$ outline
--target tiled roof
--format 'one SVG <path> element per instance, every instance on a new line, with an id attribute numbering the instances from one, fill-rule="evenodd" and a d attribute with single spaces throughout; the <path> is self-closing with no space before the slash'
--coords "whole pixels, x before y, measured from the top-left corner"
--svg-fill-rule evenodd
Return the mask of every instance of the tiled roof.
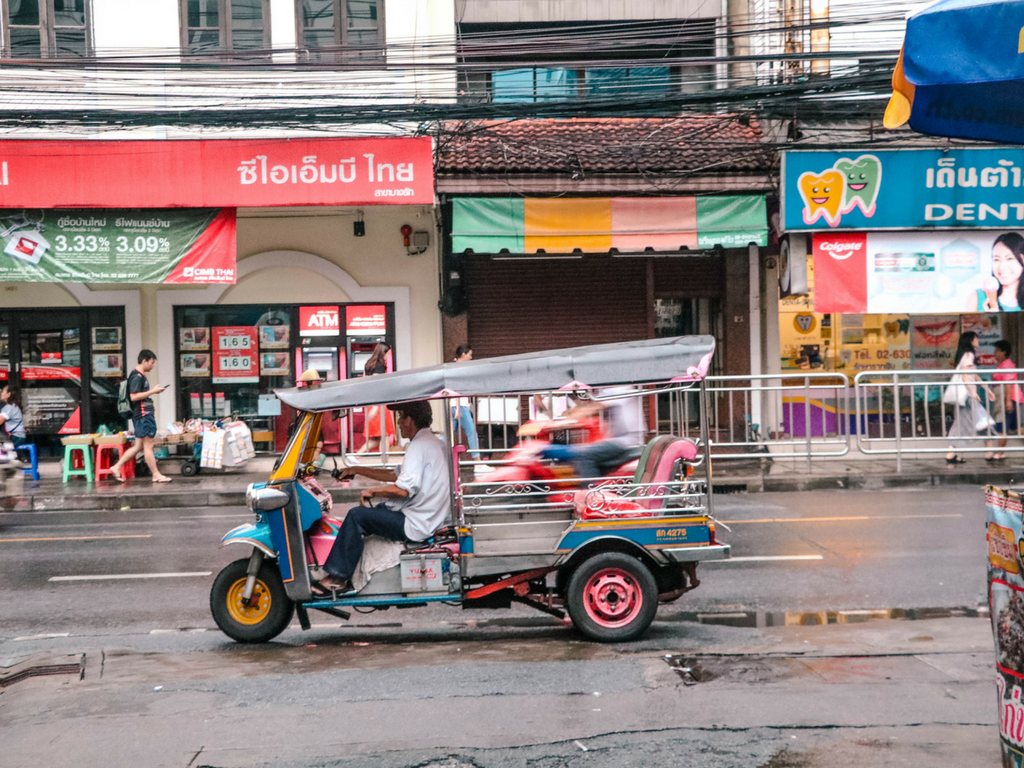
<path id="1" fill-rule="evenodd" d="M 755 121 L 742 121 L 732 116 L 670 118 L 603 118 L 535 119 L 449 123 L 439 141 L 438 174 L 494 173 L 537 174 L 569 174 L 575 178 L 593 174 L 622 173 L 631 174 L 685 172 L 689 175 L 712 175 L 726 173 L 764 173 L 774 166 L 772 154 L 762 142 L 762 131 Z"/>

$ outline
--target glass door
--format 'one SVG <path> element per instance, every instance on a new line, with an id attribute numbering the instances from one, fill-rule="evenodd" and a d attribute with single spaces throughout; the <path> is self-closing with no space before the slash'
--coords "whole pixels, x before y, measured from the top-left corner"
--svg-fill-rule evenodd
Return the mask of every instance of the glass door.
<path id="1" fill-rule="evenodd" d="M 23 311 L 0 317 L 0 333 L 6 332 L 6 351 L 7 361 L 3 360 L 3 342 L 0 338 L 0 369 L 5 361 L 10 384 L 20 388 L 26 429 L 30 441 L 35 442 L 43 453 L 58 452 L 60 436 L 80 433 L 89 423 L 89 398 L 83 398 L 83 341 L 86 325 L 85 313 L 79 310 L 62 310 L 45 312 Z"/>

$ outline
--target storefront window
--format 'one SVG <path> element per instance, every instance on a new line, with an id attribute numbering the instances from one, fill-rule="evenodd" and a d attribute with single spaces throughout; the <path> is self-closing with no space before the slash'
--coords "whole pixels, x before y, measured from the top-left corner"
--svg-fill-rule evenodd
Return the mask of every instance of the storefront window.
<path id="1" fill-rule="evenodd" d="M 234 416 L 248 423 L 258 450 L 280 450 L 286 442 L 293 416 L 273 394 L 274 390 L 294 386 L 301 372 L 312 367 L 325 382 L 360 375 L 364 355 L 379 339 L 393 345 L 393 305 L 226 305 L 195 307 L 177 307 L 175 311 L 177 419 L 200 418 L 210 420 Z M 339 451 L 342 442 L 340 429 L 325 429 L 325 440 Z"/>

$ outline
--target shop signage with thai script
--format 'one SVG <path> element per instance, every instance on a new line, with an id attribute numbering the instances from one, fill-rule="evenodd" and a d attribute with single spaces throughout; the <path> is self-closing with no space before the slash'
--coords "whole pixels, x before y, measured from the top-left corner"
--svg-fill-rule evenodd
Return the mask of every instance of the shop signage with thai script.
<path id="1" fill-rule="evenodd" d="M 1024 148 L 997 148 L 993 149 L 848 151 L 844 152 L 795 151 L 783 152 L 782 227 L 785 231 L 845 229 L 877 230 L 892 229 L 990 229 L 1024 227 Z"/>
<path id="2" fill-rule="evenodd" d="M 0 281 L 116 283 L 233 284 L 236 279 L 236 218 L 234 209 L 180 209 L 134 210 L 101 209 L 79 210 L 0 209 Z"/>
<path id="3" fill-rule="evenodd" d="M 348 305 L 346 309 L 346 335 L 359 337 L 374 336 L 381 336 L 387 333 L 386 310 L 385 305 Z"/>
<path id="4" fill-rule="evenodd" d="M 138 208 L 390 204 L 434 204 L 432 140 L 426 137 L 377 137 L 373 138 L 322 138 L 289 140 L 88 141 L 0 141 L 0 208 Z"/>
<path id="5" fill-rule="evenodd" d="M 869 232 L 865 233 L 839 232 L 815 233 L 813 237 L 814 311 L 818 313 L 885 313 L 940 314 L 1020 311 L 1024 297 L 1024 236 L 1015 231 L 974 231 Z"/>
<path id="6" fill-rule="evenodd" d="M 332 336 L 340 334 L 340 313 L 339 306 L 299 306 L 299 321 L 300 335 L 307 336 Z"/>
<path id="7" fill-rule="evenodd" d="M 212 327 L 213 352 L 213 383 L 254 383 L 259 381 L 259 374 L 257 356 L 257 335 L 255 326 L 233 326 L 229 327 Z"/>

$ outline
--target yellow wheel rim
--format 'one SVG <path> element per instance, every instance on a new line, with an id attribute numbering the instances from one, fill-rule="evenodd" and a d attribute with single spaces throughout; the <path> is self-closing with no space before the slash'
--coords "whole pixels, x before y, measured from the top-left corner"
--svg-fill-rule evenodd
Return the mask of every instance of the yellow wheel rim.
<path id="1" fill-rule="evenodd" d="M 240 578 L 230 588 L 227 595 L 227 606 L 230 617 L 239 624 L 252 626 L 258 624 L 267 618 L 271 605 L 271 596 L 267 585 L 259 579 L 256 580 L 251 599 L 247 605 L 243 600 L 243 594 L 247 578 Z"/>

